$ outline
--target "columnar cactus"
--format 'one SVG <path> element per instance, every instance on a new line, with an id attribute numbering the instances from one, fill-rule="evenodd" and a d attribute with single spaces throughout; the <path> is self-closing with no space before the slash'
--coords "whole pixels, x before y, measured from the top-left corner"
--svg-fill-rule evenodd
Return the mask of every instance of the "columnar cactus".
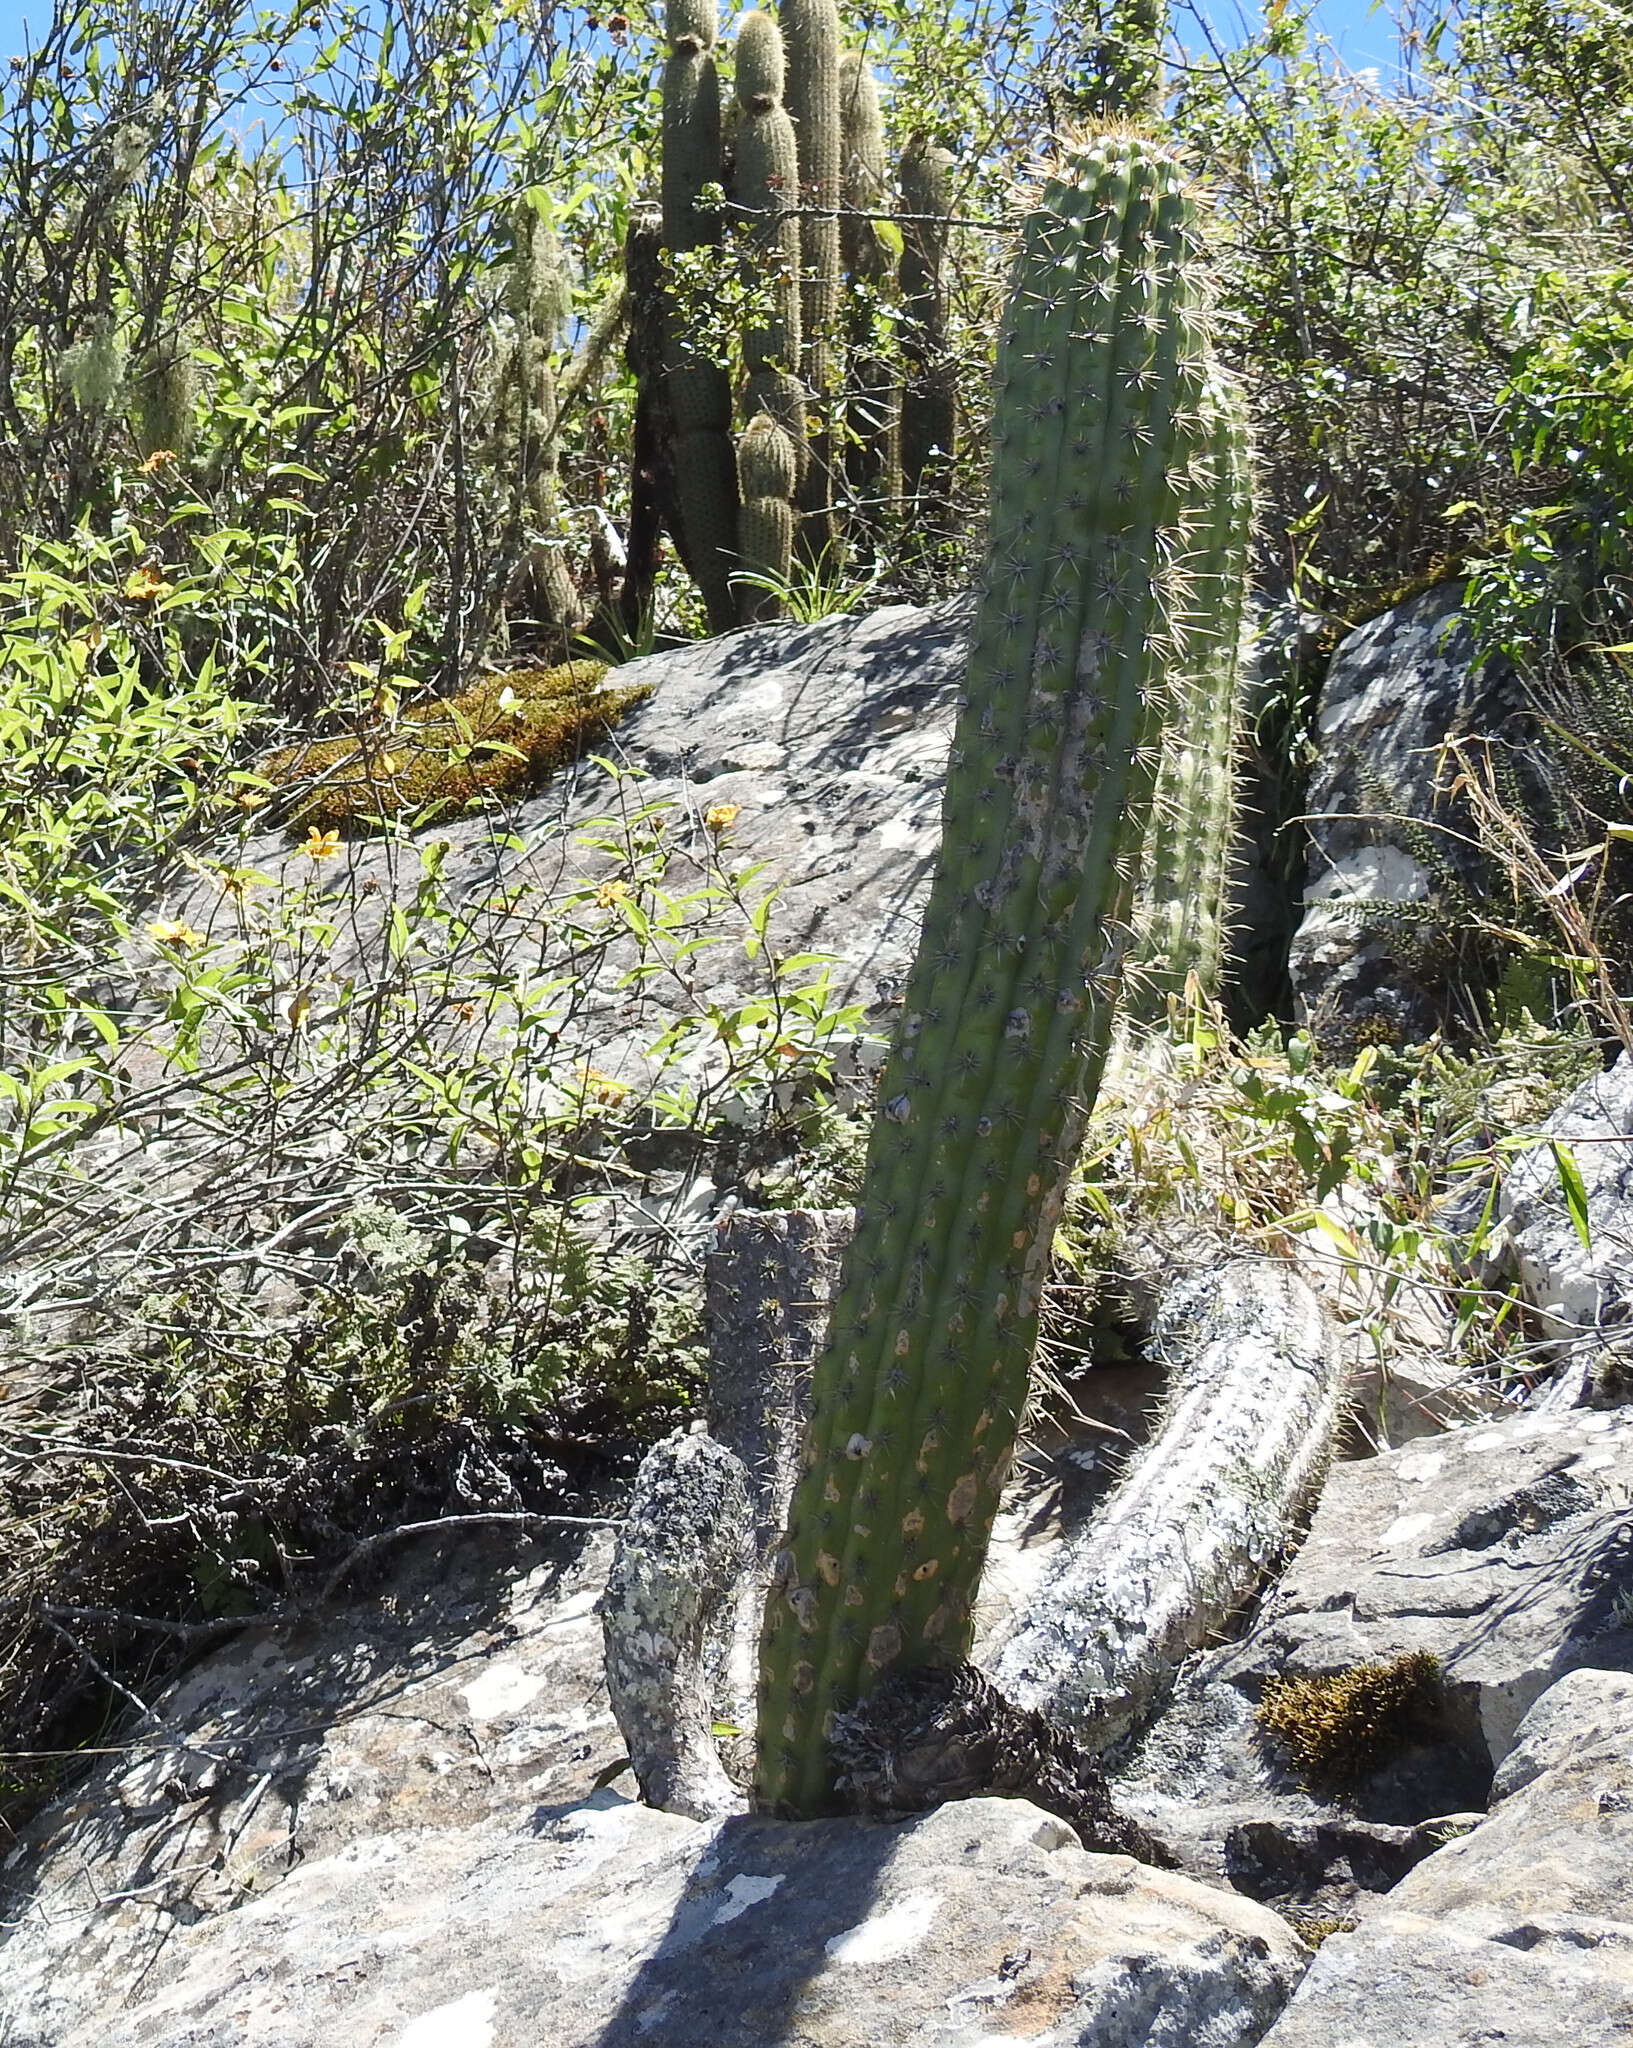
<path id="1" fill-rule="evenodd" d="M 796 475 L 796 454 L 789 434 L 766 412 L 757 413 L 737 441 L 742 506 L 740 526 L 744 580 L 739 592 L 740 612 L 745 624 L 771 620 L 781 615 L 781 599 L 767 584 L 786 585 L 790 575 L 795 524 L 793 503 Z"/>
<path id="2" fill-rule="evenodd" d="M 665 342 L 666 390 L 675 438 L 674 473 L 681 556 L 703 595 L 712 629 L 723 630 L 735 622 L 735 601 L 730 579 L 736 561 L 738 504 L 729 371 L 697 320 L 671 306 Z M 718 33 L 717 0 L 669 0 L 667 23 L 670 48 L 662 84 L 663 136 L 662 188 L 664 244 L 672 259 L 719 240 L 720 212 L 701 203 L 703 188 L 721 182 L 720 93 L 715 56 Z"/>
<path id="3" fill-rule="evenodd" d="M 852 287 L 847 302 L 847 383 L 845 469 L 851 497 L 866 524 L 877 524 L 880 511 L 901 495 L 899 397 L 894 374 L 879 345 L 874 295 L 893 267 L 889 247 L 873 216 L 884 208 L 887 190 L 885 133 L 876 82 L 861 52 L 851 51 L 841 56 L 840 95 L 843 140 L 841 254 Z"/>
<path id="4" fill-rule="evenodd" d="M 1234 806 L 1240 670 L 1251 525 L 1251 477 L 1245 406 L 1236 386 L 1216 373 L 1209 382 L 1203 408 L 1203 430 L 1194 465 L 1196 520 L 1188 542 L 1188 607 L 1173 682 L 1174 714 L 1165 722 L 1138 914 L 1140 974 L 1132 979 L 1139 1008 L 1155 1015 L 1170 994 L 1181 994 L 1192 972 L 1207 991 L 1217 987 L 1223 957 Z"/>
<path id="5" fill-rule="evenodd" d="M 799 170 L 794 129 L 783 99 L 785 66 L 782 34 L 770 16 L 757 10 L 742 17 L 736 49 L 736 108 L 734 199 L 749 227 L 750 256 L 756 267 L 764 311 L 743 335 L 747 415 L 768 412 L 793 440 L 799 465 L 805 461 L 806 421 L 803 387 L 797 373 L 801 349 L 801 269 L 802 228 L 798 213 Z"/>
<path id="6" fill-rule="evenodd" d="M 521 195 L 512 203 L 512 256 L 507 293 L 514 334 L 511 359 L 504 372 L 499 424 L 499 451 L 514 480 L 521 514 L 533 534 L 522 559 L 525 600 L 540 623 L 557 628 L 576 624 L 580 615 L 577 589 L 555 530 L 559 517 L 558 391 L 552 357 L 572 301 L 554 232 L 526 196 Z"/>
<path id="7" fill-rule="evenodd" d="M 1139 842 L 1149 804 L 1178 567 L 1179 458 L 1196 433 L 1206 362 L 1193 220 L 1173 162 L 1138 136 L 1070 146 L 1045 174 L 1029 217 L 999 354 L 988 551 L 967 683 L 944 799 L 942 854 L 870 1136 L 862 1203 L 814 1386 L 813 1409 L 791 1521 L 766 1609 L 760 1690 L 758 1794 L 763 1805 L 803 1815 L 825 1810 L 833 1797 L 825 1724 L 891 1670 L 960 1660 L 968 1649 L 973 1596 L 1019 1425 L 1052 1233 L 1107 1049 Z"/>
<path id="8" fill-rule="evenodd" d="M 1154 113 L 1162 97 L 1162 49 L 1168 26 L 1167 0 L 1099 0 L 1097 29 L 1084 40 L 1076 66 L 1075 100 L 1084 117 L 1144 119 Z"/>
<path id="9" fill-rule="evenodd" d="M 818 410 L 819 427 L 812 460 L 806 465 L 800 487 L 802 549 L 817 561 L 837 543 L 828 408 L 832 398 L 841 290 L 839 210 L 841 202 L 842 134 L 840 95 L 840 25 L 836 0 L 780 0 L 788 53 L 787 105 L 794 124 L 798 153 L 798 200 L 804 211 L 801 223 L 801 357 L 797 367 Z"/>
<path id="10" fill-rule="evenodd" d="M 944 476 L 954 449 L 957 421 L 954 369 L 948 346 L 949 302 L 947 260 L 954 160 L 948 151 L 930 145 L 921 137 L 906 151 L 899 169 L 905 218 L 900 273 L 904 315 L 903 348 L 907 368 L 900 429 L 903 489 L 911 499 L 934 487 Z"/>

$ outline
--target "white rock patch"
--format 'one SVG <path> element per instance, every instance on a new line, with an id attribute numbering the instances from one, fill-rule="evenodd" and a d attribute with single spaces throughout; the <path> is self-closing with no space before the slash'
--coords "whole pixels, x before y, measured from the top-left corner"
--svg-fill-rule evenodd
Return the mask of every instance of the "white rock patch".
<path id="1" fill-rule="evenodd" d="M 824 1950 L 831 1964 L 843 1968 L 894 1961 L 910 1952 L 923 1940 L 942 1902 L 940 1893 L 926 1889 L 907 1892 L 889 1908 L 826 1942 Z"/>
<path id="2" fill-rule="evenodd" d="M 459 1691 L 473 1719 L 489 1720 L 517 1712 L 532 1701 L 544 1689 L 545 1679 L 512 1663 L 499 1663 L 491 1666 Z"/>
<path id="3" fill-rule="evenodd" d="M 712 1924 L 718 1926 L 736 1919 L 750 1907 L 768 1900 L 784 1882 L 784 1875 L 760 1876 L 749 1874 L 740 1874 L 730 1879 L 725 1888 L 725 1898 L 714 1914 Z"/>
<path id="4" fill-rule="evenodd" d="M 497 1994 L 490 1989 L 474 1992 L 422 2015 L 410 2023 L 399 2039 L 396 2048 L 492 2048 Z"/>

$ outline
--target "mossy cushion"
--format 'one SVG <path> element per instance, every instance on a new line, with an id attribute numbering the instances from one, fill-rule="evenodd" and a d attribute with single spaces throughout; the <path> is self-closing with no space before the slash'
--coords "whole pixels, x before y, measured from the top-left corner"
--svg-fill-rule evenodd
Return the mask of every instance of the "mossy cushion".
<path id="1" fill-rule="evenodd" d="M 262 773 L 277 786 L 312 783 L 289 816 L 292 829 L 367 833 L 405 816 L 427 823 L 525 793 L 610 731 L 627 710 L 650 694 L 647 687 L 602 688 L 605 664 L 581 661 L 552 667 L 515 669 L 487 675 L 453 698 L 417 705 L 396 719 L 351 734 L 308 741 L 278 750 L 262 764 Z"/>

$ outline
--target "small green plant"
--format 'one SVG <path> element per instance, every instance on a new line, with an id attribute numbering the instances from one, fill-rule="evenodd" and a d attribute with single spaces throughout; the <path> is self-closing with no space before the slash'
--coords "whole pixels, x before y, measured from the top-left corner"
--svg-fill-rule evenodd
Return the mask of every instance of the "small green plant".
<path id="1" fill-rule="evenodd" d="M 1299 1774 L 1314 1786 L 1329 1788 L 1352 1786 L 1398 1754 L 1414 1737 L 1432 1728 L 1441 1693 L 1439 1662 L 1427 1652 L 1411 1652 L 1386 1663 L 1362 1663 L 1330 1674 L 1273 1676 L 1266 1679 L 1256 1717 L 1260 1729 L 1285 1752 Z"/>

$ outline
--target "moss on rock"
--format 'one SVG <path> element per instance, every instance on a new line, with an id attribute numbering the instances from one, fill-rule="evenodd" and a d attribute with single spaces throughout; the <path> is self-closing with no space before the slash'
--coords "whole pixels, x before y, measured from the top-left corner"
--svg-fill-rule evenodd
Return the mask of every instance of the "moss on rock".
<path id="1" fill-rule="evenodd" d="M 1434 1655 L 1417 1651 L 1386 1662 L 1363 1663 L 1330 1674 L 1278 1676 L 1266 1680 L 1257 1716 L 1260 1728 L 1284 1749 L 1300 1775 L 1313 1785 L 1338 1787 L 1353 1784 L 1401 1750 L 1432 1716 L 1440 1694 L 1440 1667 Z"/>
<path id="2" fill-rule="evenodd" d="M 262 773 L 276 786 L 309 784 L 289 816 L 291 829 L 367 833 L 407 815 L 424 824 L 479 807 L 489 800 L 510 800 L 535 787 L 610 730 L 627 711 L 650 693 L 647 687 L 604 689 L 605 664 L 580 661 L 552 667 L 515 669 L 486 675 L 456 697 L 415 706 L 395 720 L 351 734 L 303 742 L 277 751 L 262 764 Z"/>

